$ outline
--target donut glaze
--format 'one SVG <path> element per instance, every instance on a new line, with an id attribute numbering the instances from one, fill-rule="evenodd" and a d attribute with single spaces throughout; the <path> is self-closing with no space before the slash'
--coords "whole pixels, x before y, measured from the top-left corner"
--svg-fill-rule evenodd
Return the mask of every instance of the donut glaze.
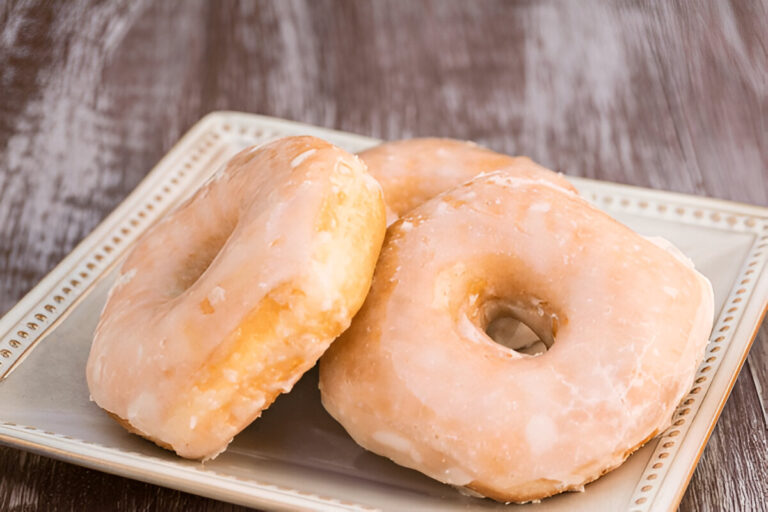
<path id="1" fill-rule="evenodd" d="M 455 187 L 471 179 L 478 174 L 503 169 L 518 176 L 544 180 L 575 192 L 575 188 L 561 175 L 553 172 L 537 164 L 527 157 L 513 157 L 491 151 L 472 142 L 442 138 L 418 138 L 385 143 L 359 153 L 368 166 L 369 172 L 382 186 L 387 207 L 387 219 L 389 225 L 400 216 L 440 193 Z"/>
<path id="2" fill-rule="evenodd" d="M 361 446 L 438 480 L 505 502 L 526 502 L 582 486 L 621 464 L 628 455 L 669 425 L 678 402 L 690 388 L 710 332 L 713 315 L 712 285 L 684 259 L 628 229 L 574 194 L 548 183 L 499 172 L 483 175 L 412 210 L 389 228 L 369 296 L 351 326 L 320 360 L 320 387 L 325 408 Z M 509 315 L 526 323 L 552 346 L 538 356 L 525 355 L 494 342 L 485 332 L 490 322 Z"/>
<path id="3" fill-rule="evenodd" d="M 123 264 L 120 277 L 112 289 L 97 327 L 87 366 L 87 381 L 93 400 L 129 429 L 187 458 L 211 458 L 224 450 L 235 434 L 250 423 L 283 392 L 287 392 L 348 325 L 367 294 L 385 230 L 385 215 L 381 189 L 358 158 L 314 137 L 292 137 L 238 153 L 226 167 L 191 198 L 144 235 Z"/>

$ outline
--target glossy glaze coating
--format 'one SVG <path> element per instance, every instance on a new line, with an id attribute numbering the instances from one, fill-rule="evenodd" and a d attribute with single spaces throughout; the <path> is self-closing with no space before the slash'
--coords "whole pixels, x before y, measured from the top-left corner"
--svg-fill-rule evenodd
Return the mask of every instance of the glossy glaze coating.
<path id="1" fill-rule="evenodd" d="M 370 172 L 381 184 L 386 202 L 388 223 L 394 222 L 397 218 L 440 193 L 464 183 L 479 174 L 503 169 L 515 176 L 546 180 L 564 188 L 575 191 L 574 187 L 561 175 L 544 168 L 525 156 L 513 157 L 495 152 L 471 142 L 445 138 L 416 138 L 385 143 L 358 154 L 366 163 Z"/>
<path id="2" fill-rule="evenodd" d="M 150 230 L 138 243 L 123 265 L 120 276 L 111 291 L 96 332 L 87 367 L 88 384 L 93 400 L 120 420 L 128 428 L 187 458 L 210 458 L 220 453 L 237 433 L 259 415 L 281 393 L 289 391 L 298 378 L 312 365 L 349 323 L 366 295 L 384 234 L 384 208 L 380 187 L 367 173 L 359 158 L 314 137 L 291 137 L 241 152 L 194 196 Z"/>
<path id="3" fill-rule="evenodd" d="M 502 501 L 523 502 L 577 489 L 619 465 L 632 452 L 669 424 L 675 407 L 689 389 L 709 335 L 714 311 L 711 284 L 674 248 L 661 247 L 625 227 L 578 196 L 547 181 L 521 178 L 504 171 L 480 176 L 423 204 L 390 226 L 369 296 L 352 325 L 321 359 L 320 386 L 324 405 L 361 446 L 444 482 Z M 552 344 L 542 355 L 529 357 L 496 343 L 484 333 L 490 322 L 504 316 L 517 317 Z"/>

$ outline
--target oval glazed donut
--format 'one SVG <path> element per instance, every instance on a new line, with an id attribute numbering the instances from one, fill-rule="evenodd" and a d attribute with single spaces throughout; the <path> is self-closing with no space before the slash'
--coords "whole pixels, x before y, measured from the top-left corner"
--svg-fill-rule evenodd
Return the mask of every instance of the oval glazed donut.
<path id="1" fill-rule="evenodd" d="M 574 194 L 546 183 L 499 172 L 483 175 L 416 208 L 389 228 L 369 296 L 351 326 L 321 359 L 320 385 L 324 407 L 363 447 L 439 480 L 502 501 L 523 502 L 577 489 L 618 465 L 632 452 L 669 425 L 674 409 L 691 385 L 713 322 L 713 297 L 710 283 L 685 260 L 628 229 Z M 524 355 L 494 342 L 484 331 L 492 320 L 512 315 L 532 327 L 551 348 L 538 356 Z"/>
<path id="2" fill-rule="evenodd" d="M 553 172 L 537 164 L 527 157 L 513 157 L 495 152 L 471 142 L 444 138 L 419 138 L 384 143 L 357 154 L 366 162 L 370 174 L 378 180 L 382 187 L 387 208 L 388 223 L 393 222 L 400 216 L 440 193 L 464 183 L 479 174 L 503 169 L 518 176 L 548 181 L 575 192 L 575 188 L 561 175 Z"/>
<path id="3" fill-rule="evenodd" d="M 381 189 L 358 158 L 314 137 L 290 137 L 236 155 L 221 173 L 140 239 L 126 261 L 102 313 L 87 364 L 87 380 L 93 400 L 129 429 L 187 458 L 211 458 L 224 450 L 235 434 L 257 417 L 280 393 L 287 392 L 347 326 L 365 298 L 384 235 L 385 215 Z"/>

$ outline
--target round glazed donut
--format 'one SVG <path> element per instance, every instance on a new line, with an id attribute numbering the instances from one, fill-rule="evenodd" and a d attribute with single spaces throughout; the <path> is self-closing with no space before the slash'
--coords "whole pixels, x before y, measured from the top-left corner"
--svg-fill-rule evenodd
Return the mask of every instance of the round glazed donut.
<path id="1" fill-rule="evenodd" d="M 357 154 L 366 162 L 370 174 L 378 180 L 382 187 L 387 208 L 387 219 L 390 224 L 400 216 L 440 193 L 464 183 L 481 173 L 504 169 L 518 176 L 544 180 L 575 192 L 575 188 L 561 175 L 553 172 L 535 163 L 527 157 L 513 157 L 495 152 L 471 142 L 444 138 L 419 138 L 385 143 Z"/>
<path id="2" fill-rule="evenodd" d="M 390 226 L 367 300 L 351 326 L 321 359 L 320 384 L 324 406 L 361 446 L 438 480 L 502 501 L 523 502 L 577 489 L 619 465 L 631 453 L 668 425 L 675 408 L 691 385 L 714 318 L 712 287 L 686 259 L 643 238 L 570 192 L 547 183 L 497 172 L 483 175 L 420 206 Z M 494 342 L 485 332 L 491 322 L 510 315 L 528 324 L 550 348 L 538 356 L 525 355 Z"/>
<path id="3" fill-rule="evenodd" d="M 252 422 L 281 392 L 287 392 L 347 326 L 365 298 L 385 231 L 385 215 L 381 189 L 358 158 L 314 137 L 291 137 L 237 154 L 213 180 L 141 238 L 122 266 L 122 273 L 110 294 L 97 328 L 87 366 L 87 377 L 92 399 L 130 430 L 188 458 L 211 458 L 224 450 L 235 434 Z"/>

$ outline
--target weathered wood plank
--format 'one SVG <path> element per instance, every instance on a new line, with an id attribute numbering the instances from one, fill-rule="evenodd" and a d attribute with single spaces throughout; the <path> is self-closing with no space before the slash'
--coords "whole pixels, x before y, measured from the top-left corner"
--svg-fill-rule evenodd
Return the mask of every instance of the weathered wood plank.
<path id="1" fill-rule="evenodd" d="M 0 1 L 0 312 L 6 311 L 85 236 L 132 188 L 193 122 L 212 109 L 246 110 L 387 138 L 439 135 L 473 139 L 502 151 L 526 154 L 553 168 L 571 174 L 768 205 L 768 34 L 766 1 L 658 2 L 442 2 L 295 0 L 282 2 L 124 1 L 107 3 L 85 0 L 65 3 Z M 768 336 L 763 328 L 681 506 L 681 510 L 709 510 L 715 508 L 762 509 L 768 490 L 768 409 L 764 398 L 768 385 Z M 234 509 L 228 505 L 95 472 L 13 450 L 0 449 L 0 509 L 48 508 L 60 510 L 91 508 Z"/>

